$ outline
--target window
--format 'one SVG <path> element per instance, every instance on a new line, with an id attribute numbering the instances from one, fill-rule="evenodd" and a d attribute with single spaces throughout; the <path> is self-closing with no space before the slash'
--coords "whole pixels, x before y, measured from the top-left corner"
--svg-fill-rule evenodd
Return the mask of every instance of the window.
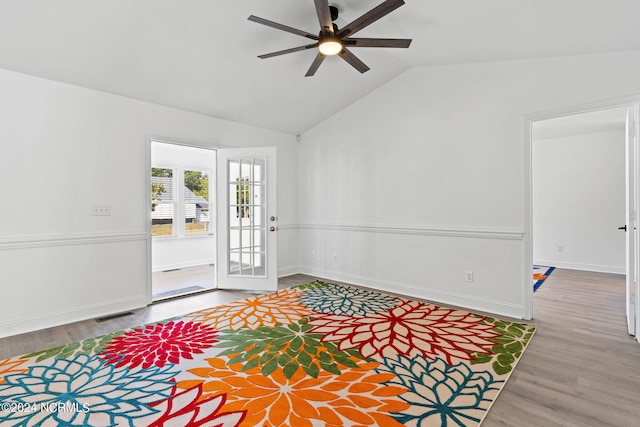
<path id="1" fill-rule="evenodd" d="M 192 168 L 186 169 L 180 165 L 175 167 L 152 167 L 151 176 L 151 202 L 152 236 L 182 236 L 205 235 L 210 234 L 210 191 L 209 184 L 211 171 L 199 170 Z"/>

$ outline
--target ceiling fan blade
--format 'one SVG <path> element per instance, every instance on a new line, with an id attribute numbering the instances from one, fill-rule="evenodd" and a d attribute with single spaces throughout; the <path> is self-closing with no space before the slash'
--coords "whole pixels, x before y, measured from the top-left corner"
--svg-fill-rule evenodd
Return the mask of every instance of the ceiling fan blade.
<path id="1" fill-rule="evenodd" d="M 370 68 L 365 64 L 351 52 L 348 49 L 344 48 L 342 52 L 338 55 L 343 59 L 361 73 L 367 72 Z"/>
<path id="2" fill-rule="evenodd" d="M 401 6 L 405 4 L 404 0 L 387 0 L 352 22 L 343 27 L 338 33 L 337 36 L 341 38 L 345 36 L 354 34 L 369 25 L 390 13 Z"/>
<path id="3" fill-rule="evenodd" d="M 408 48 L 412 41 L 412 39 L 397 39 L 375 38 L 348 38 L 343 40 L 344 44 L 350 47 L 373 47 L 396 48 Z"/>
<path id="4" fill-rule="evenodd" d="M 316 35 L 291 27 L 271 21 L 266 19 L 252 15 L 247 19 L 250 21 L 265 25 L 270 27 L 291 33 L 314 40 L 319 40 L 320 38 Z"/>
<path id="5" fill-rule="evenodd" d="M 318 44 L 314 43 L 315 44 L 311 44 L 297 47 L 283 50 L 270 53 L 261 55 L 258 55 L 259 58 L 264 59 L 265 59 L 286 54 L 305 50 L 313 48 L 316 48 Z"/>
<path id="6" fill-rule="evenodd" d="M 316 10 L 321 29 L 323 34 L 326 33 L 334 34 L 333 23 L 331 17 L 328 0 L 314 0 Z"/>
<path id="7" fill-rule="evenodd" d="M 319 52 L 311 65 L 305 76 L 305 77 L 309 77 L 314 75 L 319 67 L 322 63 L 326 57 L 326 56 L 320 53 Z"/>

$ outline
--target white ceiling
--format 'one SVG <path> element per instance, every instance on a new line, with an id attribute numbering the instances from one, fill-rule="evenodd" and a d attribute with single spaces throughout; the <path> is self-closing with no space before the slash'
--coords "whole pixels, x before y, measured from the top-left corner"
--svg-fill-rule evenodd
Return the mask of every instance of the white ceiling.
<path id="1" fill-rule="evenodd" d="M 316 54 L 311 50 L 263 60 L 256 55 L 307 44 L 308 39 L 247 21 L 251 14 L 313 33 L 319 30 L 313 0 L 0 0 L 0 68 L 11 70 L 235 121 L 295 134 L 304 132 L 411 67 L 433 65 L 640 50 L 640 1 L 631 0 L 406 0 L 407 4 L 360 32 L 359 37 L 414 38 L 410 49 L 353 48 L 353 52 L 372 68 L 362 76 L 338 57 L 327 58 L 314 77 L 303 77 Z M 342 12 L 337 25 L 342 26 L 379 4 L 383 0 L 334 0 Z"/>

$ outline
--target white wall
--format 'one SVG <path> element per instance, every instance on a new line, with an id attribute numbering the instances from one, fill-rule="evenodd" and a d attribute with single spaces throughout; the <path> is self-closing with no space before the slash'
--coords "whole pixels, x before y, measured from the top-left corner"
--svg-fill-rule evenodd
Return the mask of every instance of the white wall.
<path id="1" fill-rule="evenodd" d="M 300 270 L 338 280 L 346 280 L 424 297 L 446 303 L 520 317 L 525 316 L 525 251 L 526 162 L 523 132 L 526 114 L 640 93 L 640 52 L 630 53 L 414 68 L 304 134 L 300 148 Z M 474 282 L 465 282 L 466 271 L 474 271 Z"/>
<path id="2" fill-rule="evenodd" d="M 533 263 L 558 267 L 625 274 L 625 233 L 617 228 L 625 223 L 625 135 L 623 130 L 537 140 L 532 143 L 533 159 Z"/>
<path id="3" fill-rule="evenodd" d="M 148 210 L 146 197 L 149 180 L 145 166 L 147 134 L 209 146 L 278 146 L 279 221 L 285 226 L 279 237 L 280 246 L 297 247 L 297 229 L 286 224 L 297 224 L 297 167 L 297 145 L 293 136 L 98 92 L 0 69 L 0 177 L 3 184 L 3 206 L 0 224 L 0 277 L 2 308 L 0 312 L 0 337 L 144 306 L 149 302 L 147 262 L 149 239 L 147 227 Z M 288 248 L 279 254 L 279 270 L 288 271 L 298 264 L 295 250 Z M 112 215 L 104 217 L 90 216 L 90 206 L 104 204 L 111 205 Z"/>

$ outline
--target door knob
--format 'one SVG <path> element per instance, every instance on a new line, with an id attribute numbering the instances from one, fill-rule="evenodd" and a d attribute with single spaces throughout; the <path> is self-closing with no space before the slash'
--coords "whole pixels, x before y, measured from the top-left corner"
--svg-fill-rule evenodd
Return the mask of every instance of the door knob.
<path id="1" fill-rule="evenodd" d="M 625 223 L 625 225 L 617 228 L 620 230 L 624 230 L 625 232 L 627 231 L 627 227 Z"/>
<path id="2" fill-rule="evenodd" d="M 270 226 L 270 231 L 274 232 L 275 230 L 276 232 L 276 227 L 272 226 L 271 228 Z"/>

